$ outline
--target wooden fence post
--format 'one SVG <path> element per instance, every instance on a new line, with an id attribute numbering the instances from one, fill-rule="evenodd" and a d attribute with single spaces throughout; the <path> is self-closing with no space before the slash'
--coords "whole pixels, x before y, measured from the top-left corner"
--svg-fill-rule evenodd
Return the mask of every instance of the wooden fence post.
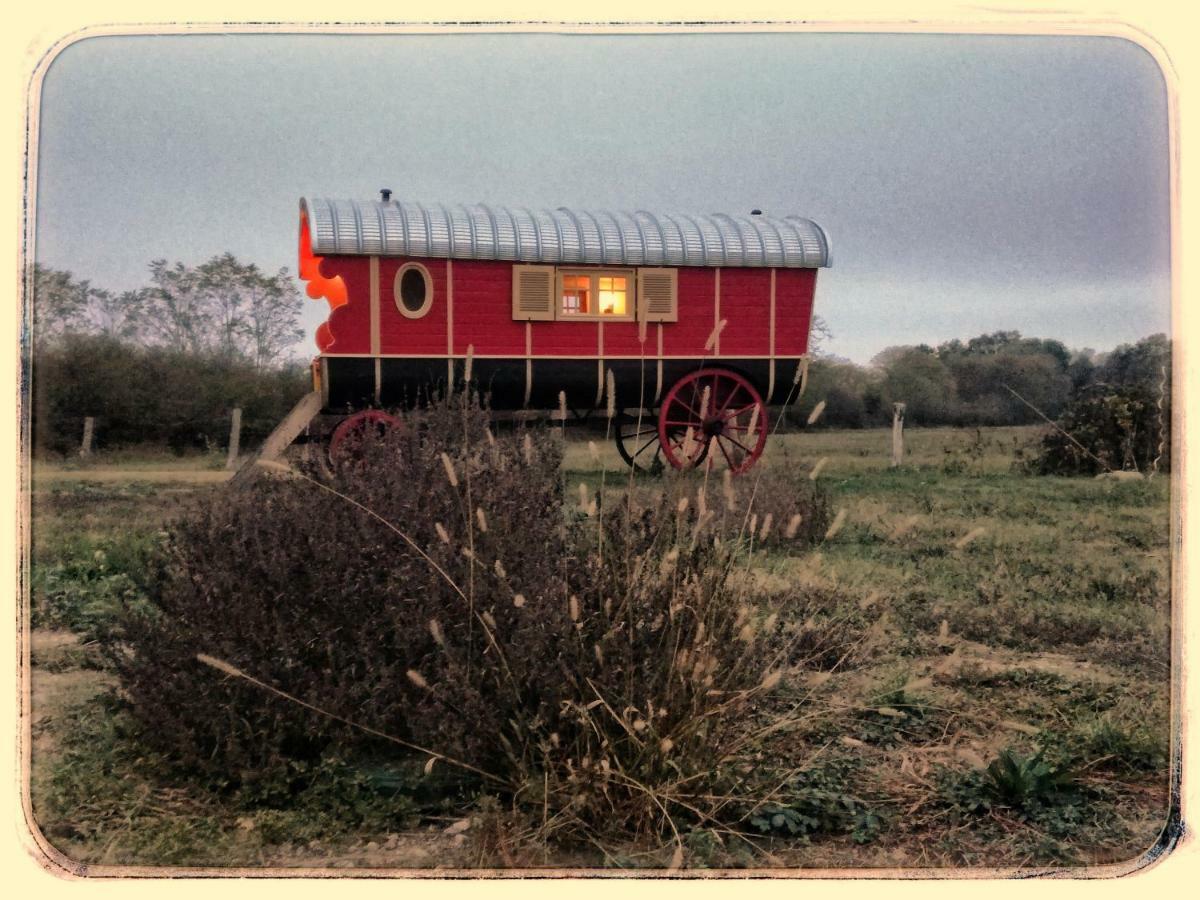
<path id="1" fill-rule="evenodd" d="M 240 433 L 242 417 L 242 412 L 241 408 L 234 408 L 232 411 L 232 417 L 227 460 L 225 468 L 229 470 L 235 469 L 240 447 Z"/>
<path id="2" fill-rule="evenodd" d="M 84 424 L 82 440 L 80 450 L 80 457 L 87 457 L 91 455 L 94 432 L 94 418 L 89 416 L 84 418 Z"/>
<path id="3" fill-rule="evenodd" d="M 904 449 L 903 432 L 906 404 L 902 402 L 895 402 L 893 406 L 892 451 L 890 467 L 899 467 L 903 461 Z"/>

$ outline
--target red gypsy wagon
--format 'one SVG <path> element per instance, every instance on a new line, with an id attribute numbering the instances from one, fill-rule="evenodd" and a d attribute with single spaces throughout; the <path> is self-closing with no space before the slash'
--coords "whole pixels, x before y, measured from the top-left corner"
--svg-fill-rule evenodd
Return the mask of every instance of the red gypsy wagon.
<path id="1" fill-rule="evenodd" d="M 311 297 L 329 301 L 331 315 L 316 333 L 320 354 L 314 362 L 315 391 L 335 462 L 342 439 L 369 424 L 392 421 L 382 409 L 408 406 L 429 392 L 460 385 L 467 369 L 494 411 L 554 410 L 564 393 L 567 406 L 580 418 L 607 405 L 607 383 L 615 389 L 617 447 L 629 465 L 691 467 L 708 457 L 738 473 L 750 467 L 761 453 L 768 431 L 768 406 L 790 400 L 795 377 L 807 351 L 817 268 L 829 265 L 829 240 L 817 224 L 796 216 L 675 215 L 432 205 L 393 200 L 386 189 L 376 202 L 302 199 L 300 203 L 300 274 Z"/>

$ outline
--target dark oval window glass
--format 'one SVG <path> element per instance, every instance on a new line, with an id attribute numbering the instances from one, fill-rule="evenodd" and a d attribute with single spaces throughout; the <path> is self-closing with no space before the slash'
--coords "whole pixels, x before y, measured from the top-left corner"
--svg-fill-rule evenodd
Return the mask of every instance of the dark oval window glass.
<path id="1" fill-rule="evenodd" d="M 427 293 L 426 279 L 419 269 L 413 268 L 404 272 L 401 278 L 400 289 L 400 300 L 406 310 L 411 313 L 419 313 L 425 304 Z"/>

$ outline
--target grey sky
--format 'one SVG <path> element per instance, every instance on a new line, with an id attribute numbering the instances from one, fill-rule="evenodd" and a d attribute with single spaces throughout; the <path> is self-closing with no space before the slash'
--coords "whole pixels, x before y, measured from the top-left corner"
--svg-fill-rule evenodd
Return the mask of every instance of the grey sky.
<path id="1" fill-rule="evenodd" d="M 832 237 L 834 266 L 818 276 L 817 309 L 834 330 L 830 351 L 863 362 L 891 343 L 936 342 L 1002 328 L 1103 350 L 1170 327 L 1166 95 L 1162 77 L 1148 53 L 1121 39 L 904 35 L 457 35 L 424 36 L 263 35 L 93 38 L 71 46 L 50 66 L 42 91 L 37 260 L 117 291 L 142 285 L 154 257 L 196 263 L 227 250 L 267 268 L 295 267 L 297 200 L 301 195 L 371 198 L 381 186 L 416 200 L 686 211 L 798 213 L 818 221 Z M 326 304 L 306 301 L 304 356 L 316 351 L 310 333 L 324 317 Z"/>

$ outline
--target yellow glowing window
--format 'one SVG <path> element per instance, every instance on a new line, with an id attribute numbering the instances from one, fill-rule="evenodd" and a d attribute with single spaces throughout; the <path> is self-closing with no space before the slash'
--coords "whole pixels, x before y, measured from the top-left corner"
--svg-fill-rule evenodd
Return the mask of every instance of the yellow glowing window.
<path id="1" fill-rule="evenodd" d="M 589 272 L 560 272 L 560 299 L 559 314 L 560 318 L 615 319 L 631 319 L 633 315 L 632 274 L 597 271 Z"/>

